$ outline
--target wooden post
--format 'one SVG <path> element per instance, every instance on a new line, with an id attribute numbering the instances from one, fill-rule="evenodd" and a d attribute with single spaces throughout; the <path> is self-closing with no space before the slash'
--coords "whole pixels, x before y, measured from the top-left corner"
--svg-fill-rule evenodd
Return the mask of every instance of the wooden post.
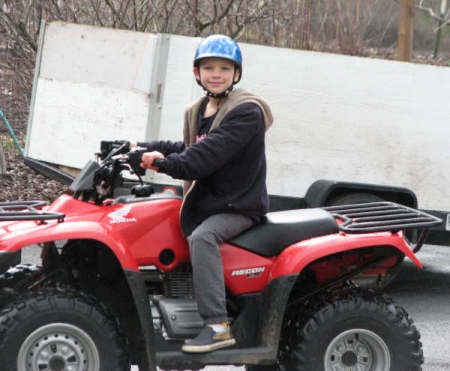
<path id="1" fill-rule="evenodd" d="M 397 59 L 401 61 L 410 61 L 412 56 L 413 36 L 413 21 L 414 15 L 413 0 L 400 0 L 400 14 L 398 32 L 398 48 Z"/>

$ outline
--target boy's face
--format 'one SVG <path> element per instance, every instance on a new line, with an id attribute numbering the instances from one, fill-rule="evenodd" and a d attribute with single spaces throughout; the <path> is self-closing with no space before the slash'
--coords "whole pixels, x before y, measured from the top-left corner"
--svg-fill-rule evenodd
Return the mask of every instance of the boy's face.
<path id="1" fill-rule="evenodd" d="M 239 80 L 239 70 L 235 68 L 234 63 L 228 60 L 219 58 L 206 58 L 200 61 L 199 68 L 194 67 L 194 74 L 196 79 L 200 81 L 203 87 L 212 93 L 219 94 L 223 92 L 233 84 L 234 82 Z"/>

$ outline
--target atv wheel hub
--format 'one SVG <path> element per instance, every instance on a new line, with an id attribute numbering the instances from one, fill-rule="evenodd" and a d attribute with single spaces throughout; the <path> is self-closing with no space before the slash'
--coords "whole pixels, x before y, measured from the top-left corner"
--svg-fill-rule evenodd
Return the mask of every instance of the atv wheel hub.
<path id="1" fill-rule="evenodd" d="M 53 371 L 64 371 L 66 364 L 65 360 L 63 358 L 59 357 L 53 357 L 48 364 L 49 365 L 49 369 Z"/>
<path id="2" fill-rule="evenodd" d="M 342 356 L 342 361 L 344 365 L 349 366 L 354 366 L 357 362 L 358 361 L 357 356 L 354 352 L 350 351 L 346 351 Z"/>
<path id="3" fill-rule="evenodd" d="M 381 337 L 371 331 L 363 329 L 353 329 L 344 332 L 335 337 L 330 343 L 325 354 L 324 365 L 326 371 L 366 371 L 370 370 L 377 371 L 389 370 L 391 364 L 390 353 L 388 347 Z"/>
<path id="4" fill-rule="evenodd" d="M 78 327 L 69 324 L 61 323 L 54 323 L 39 328 L 29 335 L 23 343 L 18 354 L 17 362 L 19 370 L 34 371 L 44 370 L 53 371 L 92 371 L 100 369 L 100 364 L 98 350 L 90 336 Z"/>

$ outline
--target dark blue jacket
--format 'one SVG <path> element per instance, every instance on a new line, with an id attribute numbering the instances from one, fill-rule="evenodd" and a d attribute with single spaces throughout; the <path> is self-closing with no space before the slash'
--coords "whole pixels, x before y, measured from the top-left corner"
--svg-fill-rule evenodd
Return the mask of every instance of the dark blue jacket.
<path id="1" fill-rule="evenodd" d="M 151 151 L 156 150 L 167 156 L 158 171 L 177 179 L 190 180 L 195 180 L 194 184 L 186 194 L 181 213 L 181 227 L 185 236 L 190 235 L 195 228 L 204 220 L 210 216 L 219 213 L 236 213 L 243 214 L 256 219 L 265 214 L 268 209 L 268 198 L 266 184 L 265 134 L 266 125 L 260 107 L 254 103 L 243 103 L 226 114 L 220 125 L 211 130 L 207 136 L 199 142 L 187 147 L 183 142 L 157 141 L 137 144 L 146 147 Z"/>

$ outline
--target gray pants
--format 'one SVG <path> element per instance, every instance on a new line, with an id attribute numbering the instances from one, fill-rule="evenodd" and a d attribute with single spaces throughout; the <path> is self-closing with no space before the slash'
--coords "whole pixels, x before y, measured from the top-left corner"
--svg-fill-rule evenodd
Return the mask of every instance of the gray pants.
<path id="1" fill-rule="evenodd" d="M 223 268 L 221 255 L 219 249 L 219 245 L 224 241 L 229 239 L 252 226 L 254 223 L 251 218 L 237 214 L 217 214 L 208 218 L 197 227 L 188 238 L 191 260 L 193 271 L 193 280 L 195 295 L 197 301 L 199 312 L 206 324 L 218 323 L 227 321 L 226 298 Z"/>

